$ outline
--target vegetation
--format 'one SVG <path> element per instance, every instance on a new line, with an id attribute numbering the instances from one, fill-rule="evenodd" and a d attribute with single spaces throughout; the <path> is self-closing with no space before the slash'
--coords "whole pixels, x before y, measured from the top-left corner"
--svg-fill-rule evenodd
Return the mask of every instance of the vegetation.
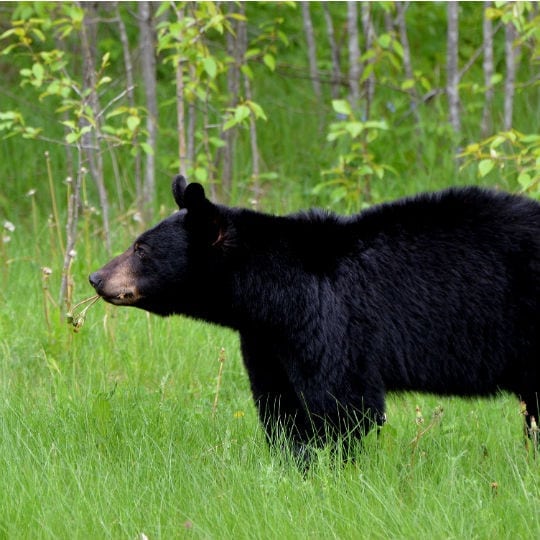
<path id="1" fill-rule="evenodd" d="M 254 409 L 235 334 L 186 319 L 160 319 L 135 310 L 116 309 L 99 301 L 87 309 L 85 321 L 75 303 L 91 294 L 86 275 L 128 244 L 141 229 L 171 212 L 170 177 L 179 170 L 204 183 L 218 200 L 283 213 L 316 205 L 347 213 L 395 197 L 452 185 L 481 184 L 539 196 L 538 89 L 539 13 L 535 3 L 339 3 L 102 3 L 0 2 L 0 136 L 0 227 L 0 516 L 0 538 L 279 538 L 534 538 L 540 536 L 540 474 L 535 449 L 524 445 L 521 410 L 511 395 L 476 401 L 411 394 L 390 396 L 387 423 L 379 437 L 369 435 L 354 462 L 343 464 L 326 448 L 306 475 L 267 448 Z"/>

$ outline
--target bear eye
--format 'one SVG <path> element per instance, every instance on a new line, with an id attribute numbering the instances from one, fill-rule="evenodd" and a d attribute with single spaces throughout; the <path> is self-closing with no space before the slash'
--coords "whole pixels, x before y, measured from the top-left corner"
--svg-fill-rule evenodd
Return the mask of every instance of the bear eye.
<path id="1" fill-rule="evenodd" d="M 143 259 L 145 256 L 145 251 L 143 247 L 138 243 L 135 243 L 134 246 L 133 250 L 136 255 L 141 259 Z"/>

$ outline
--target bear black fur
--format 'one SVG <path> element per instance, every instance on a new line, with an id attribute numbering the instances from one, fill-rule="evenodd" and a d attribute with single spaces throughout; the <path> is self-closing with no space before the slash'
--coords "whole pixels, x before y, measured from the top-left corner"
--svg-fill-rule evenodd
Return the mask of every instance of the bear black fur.
<path id="1" fill-rule="evenodd" d="M 116 305 L 129 305 L 162 315 L 181 314 L 233 328 L 240 333 L 242 351 L 254 398 L 269 440 L 282 431 L 296 445 L 340 435 L 362 435 L 371 423 L 383 424 L 386 391 L 407 390 L 466 396 L 495 394 L 498 390 L 510 390 L 526 402 L 530 414 L 538 418 L 537 394 L 540 389 L 540 204 L 523 197 L 475 188 L 452 189 L 380 205 L 349 218 L 318 211 L 280 217 L 210 203 L 199 184 L 189 184 L 180 176 L 173 181 L 173 195 L 181 210 L 141 235 L 127 251 L 90 276 L 91 283 L 104 299 Z"/>

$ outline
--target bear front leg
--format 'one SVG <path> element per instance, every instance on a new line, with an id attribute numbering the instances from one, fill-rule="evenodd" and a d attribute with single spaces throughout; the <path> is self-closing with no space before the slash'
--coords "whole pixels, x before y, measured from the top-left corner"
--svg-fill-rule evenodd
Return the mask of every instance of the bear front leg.
<path id="1" fill-rule="evenodd" d="M 288 378 L 270 344 L 264 345 L 265 341 L 252 332 L 249 337 L 242 336 L 242 350 L 244 361 L 250 381 L 253 397 L 269 444 L 273 446 L 277 445 L 288 444 L 294 453 L 303 453 L 303 447 L 306 442 L 312 439 L 314 434 L 311 421 L 306 413 L 305 408 Z"/>

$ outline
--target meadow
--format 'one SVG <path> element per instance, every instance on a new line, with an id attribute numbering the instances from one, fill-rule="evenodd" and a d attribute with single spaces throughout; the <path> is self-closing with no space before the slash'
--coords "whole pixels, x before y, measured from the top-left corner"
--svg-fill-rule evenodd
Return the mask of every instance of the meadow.
<path id="1" fill-rule="evenodd" d="M 388 421 L 379 434 L 369 433 L 351 461 L 345 463 L 328 448 L 319 450 L 308 472 L 298 469 L 290 458 L 268 448 L 256 414 L 236 335 L 228 330 L 179 317 L 163 319 L 132 309 L 115 308 L 100 301 L 88 309 L 85 322 L 76 333 L 66 320 L 66 306 L 58 302 L 65 246 L 67 157 L 61 145 L 11 136 L 0 143 L 0 429 L 0 539 L 74 539 L 107 538 L 154 540 L 159 538 L 242 539 L 527 539 L 540 538 L 540 456 L 523 438 L 523 418 L 517 398 L 505 393 L 486 399 L 464 399 L 407 393 L 388 396 Z M 257 80 L 253 96 L 263 103 L 269 120 L 258 128 L 264 170 L 275 174 L 263 185 L 261 209 L 282 214 L 317 205 L 337 211 L 359 211 L 313 190 L 343 149 L 327 141 L 327 123 L 336 117 L 328 102 L 322 107 L 312 98 L 310 82 L 275 74 Z M 423 104 L 421 133 L 399 121 L 379 136 L 374 152 L 395 171 L 372 185 L 373 202 L 448 186 L 480 183 L 518 191 L 515 177 L 499 176 L 496 169 L 480 179 L 474 167 L 461 168 L 449 126 L 441 121 L 445 107 L 443 97 Z M 82 212 L 70 278 L 69 302 L 73 304 L 93 294 L 86 277 L 109 259 L 103 241 L 95 188 L 88 183 L 88 204 Z M 161 121 L 156 160 L 159 179 L 153 214 L 156 222 L 175 208 L 169 192 L 175 128 L 171 112 L 171 85 L 160 81 Z M 132 158 L 125 153 L 120 160 L 123 203 L 111 199 L 112 253 L 122 252 L 142 228 L 134 217 L 134 191 L 131 181 Z M 26 87 L 20 91 L 11 72 L 10 91 L 3 94 L 3 110 L 21 105 L 47 128 L 46 136 L 63 136 L 56 117 Z M 250 205 L 250 148 L 247 130 L 238 134 L 233 204 Z M 514 122 L 525 134 L 538 132 L 538 90 L 524 88 L 516 106 Z M 477 139 L 481 99 L 465 86 L 463 140 Z M 377 89 L 380 102 L 386 102 L 385 85 Z M 497 95 L 492 109 L 501 112 L 501 95 Z M 438 6 L 428 13 L 443 19 Z M 421 21 L 412 16 L 412 34 Z M 436 48 L 425 40 L 418 46 Z M 478 33 L 472 22 L 468 33 Z"/>
<path id="2" fill-rule="evenodd" d="M 10 240 L 2 243 L 0 337 L 0 538 L 335 538 L 537 538 L 540 534 L 540 463 L 533 449 L 524 445 L 522 417 L 517 399 L 510 395 L 471 400 L 415 394 L 395 394 L 388 398 L 388 423 L 377 437 L 369 434 L 353 462 L 344 464 L 327 449 L 321 450 L 307 474 L 267 446 L 253 406 L 236 336 L 229 331 L 179 317 L 163 319 L 135 310 L 115 308 L 99 301 L 88 310 L 85 323 L 76 334 L 66 322 L 64 309 L 54 304 L 62 261 L 55 228 L 47 214 L 39 212 L 31 196 L 21 197 L 15 231 L 3 230 Z M 75 299 L 82 299 L 92 293 L 86 275 L 107 259 L 90 217 L 83 227 L 72 271 Z M 136 227 L 125 217 L 120 220 L 114 246 L 118 252 L 130 242 Z M 7 163 L 24 163 L 24 156 L 11 154 Z M 46 189 L 40 198 L 47 203 Z M 163 202 L 172 211 L 171 200 Z"/>

